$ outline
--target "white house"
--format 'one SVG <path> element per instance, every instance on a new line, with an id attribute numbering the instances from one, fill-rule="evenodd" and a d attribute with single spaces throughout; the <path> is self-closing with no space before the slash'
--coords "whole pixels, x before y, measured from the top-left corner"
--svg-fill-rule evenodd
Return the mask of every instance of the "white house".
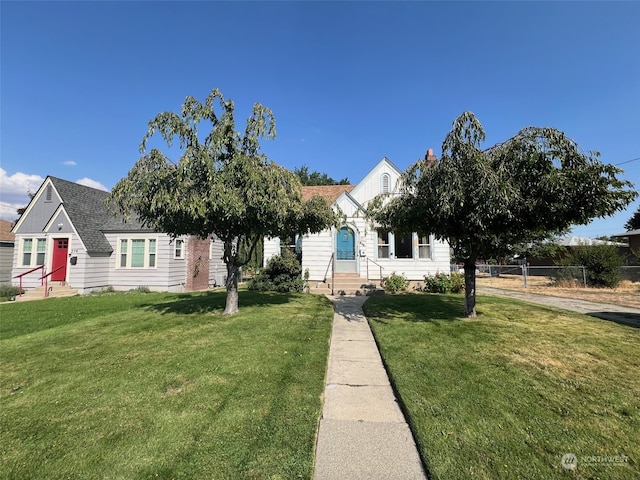
<path id="1" fill-rule="evenodd" d="M 127 290 L 144 286 L 151 290 L 180 292 L 205 289 L 212 285 L 224 283 L 226 268 L 222 260 L 222 242 L 194 237 L 182 237 L 172 240 L 168 234 L 157 232 L 134 220 L 124 222 L 122 218 L 113 216 L 108 210 L 105 203 L 107 192 L 48 175 L 11 231 L 15 234 L 15 247 L 13 255 L 12 285 L 21 285 L 27 290 L 40 286 L 43 282 L 65 284 L 82 294 L 109 287 L 119 290 Z"/>
<path id="2" fill-rule="evenodd" d="M 434 236 L 415 233 L 404 235 L 379 229 L 364 217 L 367 203 L 380 194 L 392 194 L 396 191 L 401 172 L 386 156 L 356 185 L 346 185 L 303 187 L 303 197 L 307 199 L 320 194 L 345 214 L 346 220 L 342 226 L 316 234 L 306 234 L 296 239 L 296 248 L 302 252 L 302 272 L 309 271 L 309 281 L 326 283 L 337 274 L 342 277 L 349 276 L 363 281 L 376 280 L 387 277 L 392 273 L 402 274 L 410 280 L 423 280 L 425 275 L 439 272 L 450 273 L 450 256 L 449 245 L 445 242 L 435 240 Z M 266 238 L 264 249 L 264 262 L 281 251 L 281 243 L 279 238 Z"/>

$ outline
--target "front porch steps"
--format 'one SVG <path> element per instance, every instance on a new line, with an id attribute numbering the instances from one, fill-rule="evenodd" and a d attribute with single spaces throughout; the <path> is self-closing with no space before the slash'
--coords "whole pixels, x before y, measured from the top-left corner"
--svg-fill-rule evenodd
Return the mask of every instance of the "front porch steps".
<path id="1" fill-rule="evenodd" d="M 60 282 L 53 282 L 48 285 L 48 296 L 45 297 L 45 286 L 40 286 L 27 291 L 21 296 L 16 296 L 15 301 L 24 301 L 39 300 L 47 298 L 58 298 L 78 295 L 78 291 Z"/>
<path id="2" fill-rule="evenodd" d="M 367 296 L 384 293 L 384 291 L 379 285 L 378 281 L 369 280 L 360 277 L 356 274 L 334 274 L 333 289 L 332 291 L 331 278 L 329 278 L 324 282 L 310 282 L 309 289 L 309 293 L 315 294 L 334 295 L 346 295 Z"/>

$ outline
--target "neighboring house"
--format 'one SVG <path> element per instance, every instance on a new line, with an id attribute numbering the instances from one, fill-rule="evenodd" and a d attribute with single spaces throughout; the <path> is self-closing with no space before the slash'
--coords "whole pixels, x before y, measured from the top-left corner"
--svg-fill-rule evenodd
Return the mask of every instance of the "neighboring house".
<path id="1" fill-rule="evenodd" d="M 635 230 L 631 230 L 617 235 L 612 235 L 612 238 L 618 238 L 622 240 L 626 239 L 630 255 L 627 256 L 628 262 L 629 264 L 638 265 L 640 264 L 640 228 Z"/>
<path id="2" fill-rule="evenodd" d="M 133 219 L 125 222 L 122 217 L 114 217 L 104 204 L 109 193 L 54 177 L 48 176 L 36 193 L 13 229 L 16 245 L 14 250 L 12 277 L 22 275 L 23 288 L 29 289 L 40 285 L 43 272 L 48 275 L 48 281 L 65 283 L 82 294 L 109 287 L 120 291 L 144 286 L 151 290 L 179 292 L 205 289 L 212 285 L 224 283 L 226 269 L 222 259 L 222 242 L 194 237 L 180 237 L 173 239 L 168 235 L 143 226 Z M 19 285 L 19 278 L 12 278 L 12 284 Z"/>
<path id="3" fill-rule="evenodd" d="M 386 156 L 356 185 L 346 185 L 303 187 L 303 198 L 308 199 L 315 195 L 319 195 L 327 199 L 335 208 L 339 208 L 346 217 L 340 228 L 333 228 L 320 233 L 296 236 L 295 249 L 302 254 L 302 272 L 308 271 L 310 282 L 327 282 L 336 273 L 371 280 L 378 280 L 394 273 L 405 275 L 409 280 L 424 280 L 424 274 L 450 273 L 450 253 L 448 243 L 435 240 L 434 235 L 414 233 L 403 235 L 379 229 L 364 217 L 367 203 L 380 194 L 394 194 L 401 172 Z M 266 238 L 264 248 L 264 263 L 289 245 L 282 244 L 279 238 Z"/>
<path id="4" fill-rule="evenodd" d="M 15 235 L 11 232 L 13 224 L 14 223 L 9 221 L 0 219 L 0 283 L 10 283 L 14 250 Z"/>
<path id="5" fill-rule="evenodd" d="M 640 228 L 635 230 L 631 230 L 617 235 L 612 235 L 612 238 L 616 238 L 627 239 L 628 245 L 632 250 L 640 252 Z"/>
<path id="6" fill-rule="evenodd" d="M 587 246 L 609 245 L 620 246 L 624 246 L 624 244 L 619 242 L 614 242 L 605 240 L 595 239 L 589 237 L 571 236 L 561 237 L 554 242 L 564 247 Z"/>

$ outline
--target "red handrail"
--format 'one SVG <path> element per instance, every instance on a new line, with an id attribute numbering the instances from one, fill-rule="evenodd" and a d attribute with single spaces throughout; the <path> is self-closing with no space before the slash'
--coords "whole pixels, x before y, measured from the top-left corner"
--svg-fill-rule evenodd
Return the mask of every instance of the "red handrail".
<path id="1" fill-rule="evenodd" d="M 67 265 L 62 265 L 48 273 L 43 275 L 40 279 L 42 280 L 44 279 L 45 290 L 44 295 L 45 298 L 48 297 L 48 277 L 65 267 Z"/>
<path id="2" fill-rule="evenodd" d="M 22 288 L 22 277 L 42 268 L 44 274 L 44 270 L 45 266 L 41 265 L 19 275 L 14 276 L 13 278 L 19 278 L 19 287 L 20 291 L 19 292 L 19 296 L 22 296 L 23 289 Z M 42 279 L 43 277 L 40 278 L 41 282 L 41 287 L 43 284 Z"/>

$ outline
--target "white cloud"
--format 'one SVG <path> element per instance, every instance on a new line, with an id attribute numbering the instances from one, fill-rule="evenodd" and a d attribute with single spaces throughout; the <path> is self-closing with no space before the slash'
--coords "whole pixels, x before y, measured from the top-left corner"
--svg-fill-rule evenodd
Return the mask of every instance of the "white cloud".
<path id="1" fill-rule="evenodd" d="M 64 165 L 69 166 L 75 166 L 78 164 L 74 161 L 70 160 L 69 161 L 65 161 L 64 164 Z"/>
<path id="2" fill-rule="evenodd" d="M 105 191 L 109 191 L 107 187 L 106 187 L 101 183 L 95 180 L 85 177 L 84 178 L 77 180 L 76 183 L 93 188 Z"/>
<path id="3" fill-rule="evenodd" d="M 19 172 L 9 176 L 5 170 L 0 167 L 0 218 L 11 220 L 17 218 L 16 210 L 26 206 L 30 200 L 29 193 L 35 193 L 45 179 L 37 175 L 30 175 L 25 173 Z"/>

